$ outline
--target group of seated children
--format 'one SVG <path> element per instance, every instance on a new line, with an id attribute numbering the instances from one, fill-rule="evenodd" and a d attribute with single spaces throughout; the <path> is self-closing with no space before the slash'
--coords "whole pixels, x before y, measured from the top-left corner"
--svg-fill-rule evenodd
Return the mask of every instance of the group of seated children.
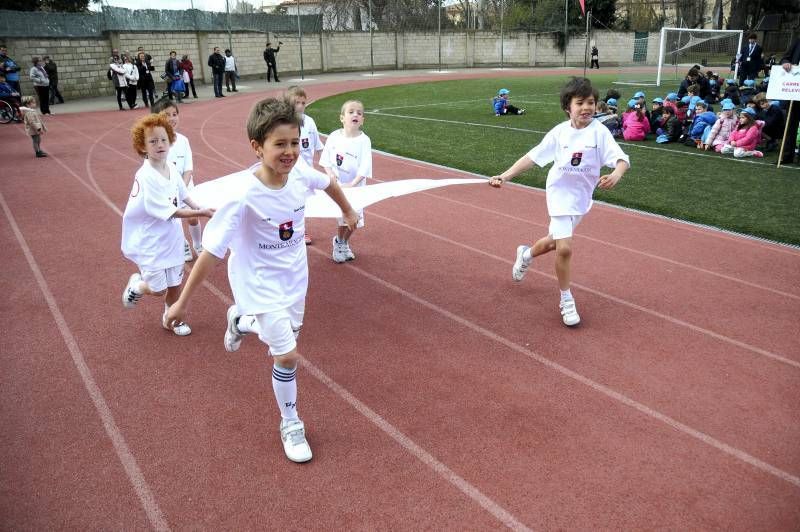
<path id="1" fill-rule="evenodd" d="M 685 96 L 679 98 L 677 93 L 671 92 L 664 98 L 656 97 L 651 102 L 651 110 L 647 106 L 644 92 L 638 91 L 627 103 L 627 110 L 617 115 L 618 100 L 621 96 L 617 90 L 609 90 L 604 101 L 599 102 L 595 118 L 607 127 L 615 138 L 621 137 L 627 141 L 644 141 L 650 133 L 656 134 L 656 143 L 680 142 L 704 150 L 711 150 L 726 154 L 731 153 L 736 157 L 763 157 L 763 151 L 756 149 L 762 144 L 765 151 L 775 150 L 779 145 L 785 122 L 785 115 L 778 102 L 767 100 L 764 92 L 755 91 L 766 87 L 767 78 L 758 87 L 754 80 L 746 80 L 741 90 L 735 80 L 726 80 L 727 84 L 719 113 L 715 113 L 711 103 L 716 103 L 713 90 L 705 99 L 700 96 L 697 85 L 690 85 Z M 713 77 L 708 81 L 712 87 L 718 85 Z"/>

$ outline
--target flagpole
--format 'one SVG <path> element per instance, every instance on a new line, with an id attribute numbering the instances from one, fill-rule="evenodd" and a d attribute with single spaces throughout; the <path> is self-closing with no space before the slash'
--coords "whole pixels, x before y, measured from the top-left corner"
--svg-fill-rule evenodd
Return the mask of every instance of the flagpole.
<path id="1" fill-rule="evenodd" d="M 586 77 L 587 73 L 587 64 L 589 45 L 589 23 L 591 16 L 591 10 L 588 10 L 585 15 L 586 19 L 586 30 L 585 43 L 584 66 L 584 71 L 583 76 Z"/>

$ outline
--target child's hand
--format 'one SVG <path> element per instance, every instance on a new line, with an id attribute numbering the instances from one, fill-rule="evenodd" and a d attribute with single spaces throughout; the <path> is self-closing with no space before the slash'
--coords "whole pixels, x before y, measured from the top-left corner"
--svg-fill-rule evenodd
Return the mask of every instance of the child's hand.
<path id="1" fill-rule="evenodd" d="M 351 231 L 355 231 L 357 224 L 359 220 L 359 216 L 357 212 L 351 209 L 350 211 L 343 213 L 343 219 L 347 226 Z"/>
<path id="2" fill-rule="evenodd" d="M 599 188 L 606 189 L 611 189 L 617 184 L 621 177 L 613 173 L 609 174 L 610 175 L 601 176 L 598 184 Z"/>
<path id="3" fill-rule="evenodd" d="M 488 184 L 493 187 L 498 188 L 500 188 L 505 181 L 505 180 L 500 177 L 500 176 L 493 176 L 489 178 Z"/>
<path id="4" fill-rule="evenodd" d="M 186 310 L 184 305 L 179 298 L 179 300 L 169 307 L 167 314 L 166 321 L 171 327 L 178 323 L 184 322 L 186 315 Z"/>

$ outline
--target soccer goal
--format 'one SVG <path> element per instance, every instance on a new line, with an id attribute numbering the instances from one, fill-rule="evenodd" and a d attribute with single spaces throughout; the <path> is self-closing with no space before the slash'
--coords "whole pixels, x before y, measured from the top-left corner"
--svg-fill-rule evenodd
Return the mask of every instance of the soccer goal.
<path id="1" fill-rule="evenodd" d="M 636 33 L 630 45 L 621 47 L 620 52 L 618 80 L 613 83 L 621 85 L 650 86 L 660 86 L 664 83 L 668 84 L 679 83 L 693 65 L 700 65 L 703 71 L 712 70 L 719 73 L 723 78 L 734 77 L 738 66 L 735 59 L 741 47 L 743 32 L 739 30 L 717 30 L 674 28 L 662 28 L 660 34 Z"/>

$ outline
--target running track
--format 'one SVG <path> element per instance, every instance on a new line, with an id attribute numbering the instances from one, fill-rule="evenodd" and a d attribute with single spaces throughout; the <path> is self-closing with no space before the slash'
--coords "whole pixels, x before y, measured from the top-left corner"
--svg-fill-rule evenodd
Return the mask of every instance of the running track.
<path id="1" fill-rule="evenodd" d="M 316 243 L 309 248 L 311 279 L 301 351 L 307 357 L 299 374 L 299 406 L 315 456 L 311 464 L 295 465 L 284 459 L 277 432 L 278 419 L 263 345 L 249 337 L 236 355 L 223 352 L 224 310 L 231 302 L 223 263 L 191 304 L 192 337 L 180 339 L 159 328 L 162 305 L 147 299 L 133 311 L 122 310 L 118 296 L 133 267 L 119 253 L 120 217 L 138 162 L 126 131 L 139 112 L 54 116 L 42 144 L 52 157 L 37 161 L 20 126 L 0 127 L 6 167 L 0 185 L 2 267 L 2 408 L 0 528 L 9 530 L 88 529 L 448 529 L 452 530 L 651 529 L 800 530 L 800 371 L 800 251 L 596 204 L 575 238 L 574 289 L 584 323 L 573 331 L 560 325 L 552 257 L 539 261 L 520 285 L 510 281 L 515 246 L 544 233 L 547 220 L 543 192 L 520 187 L 456 186 L 380 203 L 367 211 L 367 228 L 353 236 L 356 262 L 338 266 L 329 260 L 331 221 L 310 220 Z M 264 94 L 249 93 L 219 101 L 203 100 L 183 107 L 181 131 L 191 139 L 199 181 L 232 172 L 253 160 L 242 125 L 252 103 Z M 462 177 L 458 172 L 376 153 L 375 178 Z M 384 79 L 308 86 L 311 99 L 362 87 L 413 80 Z"/>

